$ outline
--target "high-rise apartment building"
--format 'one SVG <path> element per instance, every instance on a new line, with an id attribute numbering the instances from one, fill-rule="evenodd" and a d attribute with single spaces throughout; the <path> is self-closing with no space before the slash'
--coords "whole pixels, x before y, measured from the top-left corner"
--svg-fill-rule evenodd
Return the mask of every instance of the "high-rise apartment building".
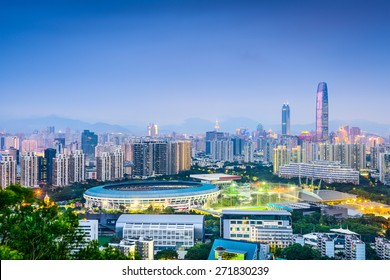
<path id="1" fill-rule="evenodd" d="M 85 154 L 81 151 L 83 150 L 76 150 L 70 155 L 69 164 L 69 170 L 70 174 L 69 179 L 71 183 L 80 182 L 85 181 L 85 164 L 86 166 L 85 158 Z"/>
<path id="2" fill-rule="evenodd" d="M 104 182 L 105 181 L 115 180 L 122 179 L 124 175 L 124 156 L 123 152 L 119 146 L 112 146 L 111 152 L 100 152 L 100 156 L 96 157 L 97 175 L 97 179 Z"/>
<path id="3" fill-rule="evenodd" d="M 328 140 L 329 136 L 329 114 L 328 97 L 328 93 L 327 84 L 324 82 L 320 82 L 317 89 L 316 102 L 316 141 L 319 142 L 323 142 Z"/>
<path id="4" fill-rule="evenodd" d="M 244 154 L 244 161 L 245 163 L 254 162 L 254 145 L 252 141 L 250 140 L 249 140 L 245 142 L 244 147 L 243 156 Z"/>
<path id="5" fill-rule="evenodd" d="M 34 152 L 28 152 L 23 155 L 22 155 L 20 160 L 21 178 L 21 185 L 25 187 L 38 187 L 38 158 L 35 154 Z"/>
<path id="6" fill-rule="evenodd" d="M 12 184 L 16 184 L 16 160 L 11 156 L 0 156 L 0 189 L 3 189 Z"/>
<path id="7" fill-rule="evenodd" d="M 366 259 L 365 254 L 365 246 L 367 245 L 356 236 L 354 235 L 346 235 L 345 238 L 345 251 L 346 259 L 351 260 L 364 260 Z"/>
<path id="8" fill-rule="evenodd" d="M 284 103 L 282 109 L 282 135 L 290 135 L 290 108 L 288 104 L 286 103 Z"/>
<path id="9" fill-rule="evenodd" d="M 70 175 L 69 168 L 69 156 L 65 154 L 56 154 L 56 156 L 53 160 L 53 186 L 60 187 L 68 186 L 70 184 L 69 175 Z"/>
<path id="10" fill-rule="evenodd" d="M 210 153 L 213 160 L 220 161 L 225 161 L 232 162 L 233 160 L 233 142 L 230 140 L 212 140 L 214 141 L 210 141 Z"/>
<path id="11" fill-rule="evenodd" d="M 273 170 L 274 174 L 278 174 L 279 172 L 280 167 L 286 165 L 290 163 L 290 154 L 286 146 L 279 146 L 276 148 L 274 148 L 273 153 L 274 153 L 273 166 Z"/>
<path id="12" fill-rule="evenodd" d="M 381 182 L 386 185 L 390 185 L 390 152 L 386 152 L 388 153 L 383 153 L 379 154 L 379 167 L 380 177 L 379 177 Z"/>
<path id="13" fill-rule="evenodd" d="M 389 240 L 382 237 L 376 237 L 375 240 L 375 250 L 378 256 L 383 260 L 390 260 L 390 242 Z"/>

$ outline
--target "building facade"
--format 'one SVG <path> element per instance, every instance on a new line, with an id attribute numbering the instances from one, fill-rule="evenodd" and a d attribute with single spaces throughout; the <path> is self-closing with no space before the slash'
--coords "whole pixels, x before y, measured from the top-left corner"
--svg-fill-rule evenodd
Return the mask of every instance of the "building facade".
<path id="1" fill-rule="evenodd" d="M 154 250 L 171 249 L 175 249 L 181 247 L 189 248 L 194 246 L 196 241 L 204 241 L 204 215 L 143 215 L 135 214 L 131 215 L 127 214 L 123 214 L 118 219 L 116 225 L 116 232 L 118 236 L 127 239 L 146 237 L 152 238 L 154 241 Z"/>
<path id="2" fill-rule="evenodd" d="M 243 240 L 254 242 L 259 242 L 282 248 L 292 245 L 292 233 L 291 214 L 287 211 L 252 211 L 230 210 L 223 210 L 221 220 L 221 232 L 224 239 Z"/>
<path id="3" fill-rule="evenodd" d="M 0 156 L 0 188 L 4 189 L 8 186 L 16 183 L 16 160 L 11 156 Z"/>

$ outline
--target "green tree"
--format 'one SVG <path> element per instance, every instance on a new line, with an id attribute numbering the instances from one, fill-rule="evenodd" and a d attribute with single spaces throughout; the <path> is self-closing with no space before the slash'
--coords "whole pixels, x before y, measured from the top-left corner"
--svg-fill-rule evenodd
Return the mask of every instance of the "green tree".
<path id="1" fill-rule="evenodd" d="M 388 229 L 387 229 L 385 233 L 385 237 L 388 239 L 390 239 L 390 228 Z"/>
<path id="2" fill-rule="evenodd" d="M 169 249 L 165 250 L 162 250 L 156 253 L 154 257 L 155 260 L 171 260 L 176 259 L 178 258 L 178 254 L 175 250 Z"/>
<path id="3" fill-rule="evenodd" d="M 307 246 L 303 246 L 299 244 L 294 244 L 294 245 L 284 248 L 280 254 L 280 257 L 289 260 L 317 260 L 324 259 L 323 257 L 322 259 L 320 252 L 311 248 Z"/>
<path id="4" fill-rule="evenodd" d="M 372 249 L 370 245 L 366 243 L 366 260 L 380 260 L 379 256 L 377 255 L 375 250 L 373 248 Z"/>
<path id="5" fill-rule="evenodd" d="M 23 259 L 31 259 L 35 260 L 40 259 L 70 259 L 72 250 L 80 245 L 83 239 L 83 235 L 78 229 L 78 216 L 73 212 L 69 210 L 60 213 L 58 206 L 52 202 L 48 201 L 42 201 L 35 199 L 33 190 L 21 187 L 20 185 L 12 185 L 4 189 L 0 190 L 0 245 L 7 246 L 10 250 L 19 252 L 23 257 Z"/>
<path id="6" fill-rule="evenodd" d="M 175 213 L 175 209 L 172 207 L 167 207 L 162 211 L 166 214 L 174 214 Z"/>
<path id="7" fill-rule="evenodd" d="M 21 253 L 6 246 L 0 246 L 0 260 L 21 260 L 23 259 L 23 255 Z"/>
<path id="8" fill-rule="evenodd" d="M 88 242 L 90 243 L 86 246 L 82 248 L 76 253 L 75 252 L 74 258 L 80 260 L 126 260 L 135 259 L 135 255 L 126 256 L 125 254 L 124 254 L 118 249 L 110 246 L 101 250 L 99 249 L 99 245 L 97 241 L 95 240 L 90 242 Z"/>
<path id="9" fill-rule="evenodd" d="M 212 244 L 210 243 L 199 243 L 194 246 L 188 249 L 186 254 L 185 257 L 186 260 L 207 260 L 211 249 L 212 248 Z"/>

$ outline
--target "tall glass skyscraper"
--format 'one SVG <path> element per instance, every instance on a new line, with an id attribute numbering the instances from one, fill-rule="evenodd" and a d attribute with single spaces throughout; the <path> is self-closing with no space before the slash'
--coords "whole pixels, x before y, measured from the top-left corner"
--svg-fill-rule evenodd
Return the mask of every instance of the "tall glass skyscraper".
<path id="1" fill-rule="evenodd" d="M 290 109 L 289 105 L 285 103 L 282 108 L 282 135 L 290 135 Z"/>
<path id="2" fill-rule="evenodd" d="M 327 84 L 324 82 L 320 82 L 318 85 L 316 100 L 316 138 L 317 142 L 320 142 L 327 141 L 329 137 L 329 119 L 328 112 L 329 114 L 328 99 L 328 95 Z"/>

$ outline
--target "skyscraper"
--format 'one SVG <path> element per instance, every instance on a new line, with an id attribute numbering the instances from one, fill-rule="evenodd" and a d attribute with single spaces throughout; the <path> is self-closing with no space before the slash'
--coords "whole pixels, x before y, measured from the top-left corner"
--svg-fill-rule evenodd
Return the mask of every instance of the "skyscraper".
<path id="1" fill-rule="evenodd" d="M 81 148 L 84 154 L 86 154 L 87 158 L 93 159 L 95 156 L 95 147 L 97 146 L 98 142 L 98 137 L 95 133 L 88 130 L 84 130 L 81 136 Z"/>
<path id="2" fill-rule="evenodd" d="M 285 103 L 282 108 L 282 135 L 290 135 L 290 109 L 289 105 Z"/>
<path id="3" fill-rule="evenodd" d="M 328 95 L 327 84 L 324 82 L 320 82 L 318 86 L 316 100 L 316 141 L 319 142 L 327 141 L 329 136 L 329 119 L 328 115 L 329 111 L 328 102 Z"/>
<path id="4" fill-rule="evenodd" d="M 8 186 L 12 184 L 15 184 L 16 180 L 16 160 L 11 156 L 2 156 L 4 157 L 0 157 L 0 189 L 4 189 Z"/>
<path id="5" fill-rule="evenodd" d="M 56 149 L 49 148 L 44 150 L 44 167 L 46 174 L 46 178 L 42 178 L 47 182 L 45 183 L 50 186 L 53 184 L 53 160 L 56 156 Z"/>
<path id="6" fill-rule="evenodd" d="M 22 156 L 20 161 L 21 175 L 21 185 L 25 187 L 38 187 L 38 158 L 35 154 L 34 152 L 28 152 Z"/>

